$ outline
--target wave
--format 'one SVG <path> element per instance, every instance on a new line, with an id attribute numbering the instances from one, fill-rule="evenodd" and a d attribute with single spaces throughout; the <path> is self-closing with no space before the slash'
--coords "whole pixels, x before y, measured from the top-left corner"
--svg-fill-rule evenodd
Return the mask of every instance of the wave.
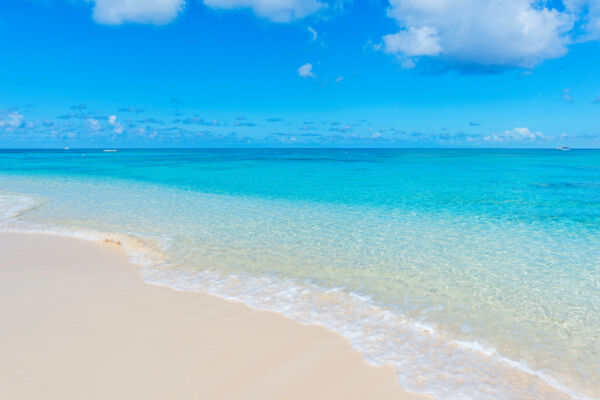
<path id="1" fill-rule="evenodd" d="M 170 264 L 166 254 L 139 237 L 129 234 L 79 229 L 28 222 L 20 217 L 27 212 L 43 205 L 44 200 L 13 194 L 0 194 L 0 230 L 6 232 L 41 233 L 71 237 L 98 242 L 110 242 L 122 245 L 132 261 L 144 267 L 141 273 L 146 282 L 179 290 L 193 291 L 214 295 L 224 299 L 239 301 L 255 309 L 273 311 L 304 324 L 322 326 L 342 336 L 373 365 L 393 365 L 402 387 L 414 392 L 428 394 L 440 399 L 562 399 L 593 400 L 578 393 L 543 371 L 537 371 L 523 362 L 509 359 L 492 347 L 473 341 L 462 341 L 451 337 L 426 322 L 412 319 L 395 310 L 390 310 L 368 297 L 339 288 L 327 289 L 308 282 L 295 282 L 281 279 L 274 275 L 260 277 L 237 274 L 225 274 L 207 269 L 199 270 L 190 266 Z"/>

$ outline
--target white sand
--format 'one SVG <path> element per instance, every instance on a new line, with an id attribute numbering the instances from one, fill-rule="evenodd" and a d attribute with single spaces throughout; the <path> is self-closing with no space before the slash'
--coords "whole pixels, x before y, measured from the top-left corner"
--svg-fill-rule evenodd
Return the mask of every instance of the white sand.
<path id="1" fill-rule="evenodd" d="M 371 367 L 342 338 L 320 327 L 305 326 L 274 313 L 256 311 L 241 304 L 198 293 L 181 292 L 145 284 L 139 276 L 137 267 L 129 263 L 125 254 L 118 246 L 44 235 L 10 234 L 0 234 L 0 399 L 312 399 L 411 399 L 424 398 L 401 391 L 392 367 Z"/>

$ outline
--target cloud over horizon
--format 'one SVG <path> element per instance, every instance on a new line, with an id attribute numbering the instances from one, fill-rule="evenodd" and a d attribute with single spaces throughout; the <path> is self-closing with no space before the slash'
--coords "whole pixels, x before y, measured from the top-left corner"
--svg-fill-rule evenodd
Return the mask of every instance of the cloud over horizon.
<path id="1" fill-rule="evenodd" d="M 57 147 L 68 146 L 84 146 L 127 145 L 136 147 L 182 144 L 225 146 L 266 145 L 320 146 L 399 147 L 547 147 L 566 143 L 574 147 L 583 140 L 596 140 L 599 135 L 591 133 L 583 135 L 568 135 L 559 131 L 548 134 L 522 126 L 493 133 L 441 129 L 432 131 L 412 132 L 401 126 L 378 126 L 366 120 L 341 122 L 324 120 L 319 122 L 305 121 L 294 127 L 277 117 L 266 118 L 273 126 L 256 129 L 258 125 L 250 121 L 247 116 L 233 115 L 222 122 L 216 119 L 203 119 L 195 115 L 167 122 L 151 118 L 137 120 L 121 119 L 122 114 L 111 114 L 100 118 L 46 119 L 28 120 L 18 111 L 0 109 L 0 136 L 27 145 L 34 143 L 52 144 Z M 470 122 L 471 127 L 480 127 L 479 123 Z"/>
<path id="2" fill-rule="evenodd" d="M 4 114 L 0 113 L 0 128 L 4 128 L 7 131 L 15 130 L 23 126 L 25 121 L 24 116 L 20 112 L 16 111 L 12 111 L 3 115 Z"/>
<path id="3" fill-rule="evenodd" d="M 493 133 L 482 138 L 484 141 L 493 142 L 511 142 L 532 141 L 548 139 L 542 132 L 532 132 L 529 128 L 523 127 L 517 127 L 498 134 Z"/>

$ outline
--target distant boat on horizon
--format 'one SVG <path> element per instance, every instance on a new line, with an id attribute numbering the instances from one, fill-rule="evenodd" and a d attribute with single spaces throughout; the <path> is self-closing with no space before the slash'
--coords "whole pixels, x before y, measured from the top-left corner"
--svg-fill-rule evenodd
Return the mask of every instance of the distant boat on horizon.
<path id="1" fill-rule="evenodd" d="M 118 152 L 118 149 L 103 149 L 103 152 Z"/>
<path id="2" fill-rule="evenodd" d="M 570 151 L 571 149 L 569 147 L 565 146 L 561 146 L 557 147 L 557 150 L 562 151 Z"/>

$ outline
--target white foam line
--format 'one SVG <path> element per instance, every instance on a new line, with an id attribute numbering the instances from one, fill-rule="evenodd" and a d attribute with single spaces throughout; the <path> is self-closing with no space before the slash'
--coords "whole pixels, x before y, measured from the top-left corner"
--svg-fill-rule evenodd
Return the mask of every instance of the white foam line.
<path id="1" fill-rule="evenodd" d="M 360 329 L 334 320 L 325 312 L 313 309 L 308 312 L 298 311 L 302 307 L 291 303 L 296 299 L 316 292 L 329 294 L 342 291 L 338 289 L 326 290 L 314 285 L 302 287 L 270 277 L 257 278 L 235 275 L 224 278 L 207 271 L 197 272 L 191 276 L 179 270 L 157 270 L 150 268 L 143 271 L 143 275 L 147 282 L 184 291 L 194 291 L 214 295 L 223 299 L 239 301 L 255 309 L 273 311 L 302 323 L 322 326 L 348 339 L 355 349 L 361 352 L 367 361 L 376 365 L 386 365 L 390 360 L 380 354 L 374 353 L 362 334 Z M 489 358 L 511 368 L 540 379 L 552 388 L 576 400 L 594 400 L 574 392 L 556 380 L 541 372 L 534 370 L 525 364 L 511 360 L 501 355 L 496 349 L 473 342 L 448 340 L 448 344 L 453 344 L 470 353 Z M 377 306 L 367 297 L 355 294 L 350 294 L 351 298 L 364 304 L 360 305 L 370 309 L 368 314 L 377 316 L 382 321 L 393 319 L 403 321 L 403 328 L 411 329 L 417 335 L 425 331 L 434 338 L 443 339 L 435 329 L 425 323 L 414 321 Z M 264 292 L 269 292 L 269 288 L 278 287 L 278 297 L 268 293 L 263 296 L 256 296 L 255 289 L 250 289 L 250 293 L 243 290 L 238 294 L 233 294 L 228 290 L 236 286 L 236 282 L 244 282 L 247 287 L 262 288 Z M 454 395 L 435 390 L 433 394 L 445 399 L 452 398 L 466 399 L 501 398 L 507 397 L 483 396 L 453 393 Z M 403 386 L 410 391 L 432 394 L 430 390 L 423 390 L 403 380 Z M 271 298 L 272 302 L 267 305 L 264 299 Z"/>

